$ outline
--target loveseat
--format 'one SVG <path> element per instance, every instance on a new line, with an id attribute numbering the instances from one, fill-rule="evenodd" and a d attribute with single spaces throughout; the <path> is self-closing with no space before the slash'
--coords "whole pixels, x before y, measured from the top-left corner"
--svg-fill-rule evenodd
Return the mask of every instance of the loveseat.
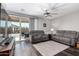
<path id="1" fill-rule="evenodd" d="M 43 32 L 45 31 L 41 30 L 31 30 L 30 32 L 32 43 L 36 43 L 43 42 L 49 40 L 48 37 L 48 35 Z"/>

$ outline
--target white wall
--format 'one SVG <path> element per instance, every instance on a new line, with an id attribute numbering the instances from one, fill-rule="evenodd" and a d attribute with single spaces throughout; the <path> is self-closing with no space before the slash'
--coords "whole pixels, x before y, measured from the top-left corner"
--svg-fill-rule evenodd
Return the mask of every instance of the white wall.
<path id="1" fill-rule="evenodd" d="M 38 24 L 34 26 L 36 26 L 35 29 L 38 30 L 44 30 L 46 34 L 47 32 L 47 34 L 52 32 L 50 30 L 51 28 L 55 28 L 59 30 L 70 30 L 79 31 L 79 11 L 77 11 L 72 13 L 56 18 L 57 19 L 48 20 L 50 19 L 44 19 L 46 20 L 42 19 L 37 19 L 36 24 Z M 47 27 L 43 27 L 43 23 L 46 23 Z"/>
<path id="2" fill-rule="evenodd" d="M 49 34 L 50 33 L 51 25 L 51 20 L 45 19 L 46 20 L 42 19 L 38 19 L 37 22 L 37 30 L 44 30 L 46 34 Z M 46 23 L 46 27 L 43 27 L 43 23 Z"/>
<path id="3" fill-rule="evenodd" d="M 75 11 L 77 12 L 74 12 L 70 14 L 65 15 L 61 17 L 57 18 L 53 20 L 52 21 L 52 27 L 55 26 L 53 27 L 57 27 L 57 29 L 62 30 L 72 30 L 79 31 L 79 11 Z"/>

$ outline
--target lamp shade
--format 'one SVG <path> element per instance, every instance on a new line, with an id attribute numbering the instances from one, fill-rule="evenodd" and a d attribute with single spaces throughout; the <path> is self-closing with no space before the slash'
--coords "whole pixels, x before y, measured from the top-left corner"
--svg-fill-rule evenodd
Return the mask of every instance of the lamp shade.
<path id="1" fill-rule="evenodd" d="M 54 31 L 53 27 L 51 30 L 52 31 Z"/>

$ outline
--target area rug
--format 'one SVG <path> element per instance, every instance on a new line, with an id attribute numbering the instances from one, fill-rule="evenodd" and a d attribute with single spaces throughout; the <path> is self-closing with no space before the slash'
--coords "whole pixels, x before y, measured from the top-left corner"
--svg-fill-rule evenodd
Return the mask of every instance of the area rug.
<path id="1" fill-rule="evenodd" d="M 47 41 L 45 42 L 40 43 L 36 44 L 33 44 L 33 45 L 35 48 L 41 55 L 46 56 L 53 56 L 62 51 L 70 47 L 68 46 L 54 41 Z"/>

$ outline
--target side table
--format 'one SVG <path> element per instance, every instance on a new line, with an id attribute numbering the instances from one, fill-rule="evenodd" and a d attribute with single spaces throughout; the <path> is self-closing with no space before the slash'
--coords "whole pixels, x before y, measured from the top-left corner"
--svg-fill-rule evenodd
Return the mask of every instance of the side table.
<path id="1" fill-rule="evenodd" d="M 76 48 L 79 48 L 79 40 L 76 44 Z"/>
<path id="2" fill-rule="evenodd" d="M 53 39 L 51 38 L 51 34 L 48 34 L 48 35 L 49 40 Z"/>

